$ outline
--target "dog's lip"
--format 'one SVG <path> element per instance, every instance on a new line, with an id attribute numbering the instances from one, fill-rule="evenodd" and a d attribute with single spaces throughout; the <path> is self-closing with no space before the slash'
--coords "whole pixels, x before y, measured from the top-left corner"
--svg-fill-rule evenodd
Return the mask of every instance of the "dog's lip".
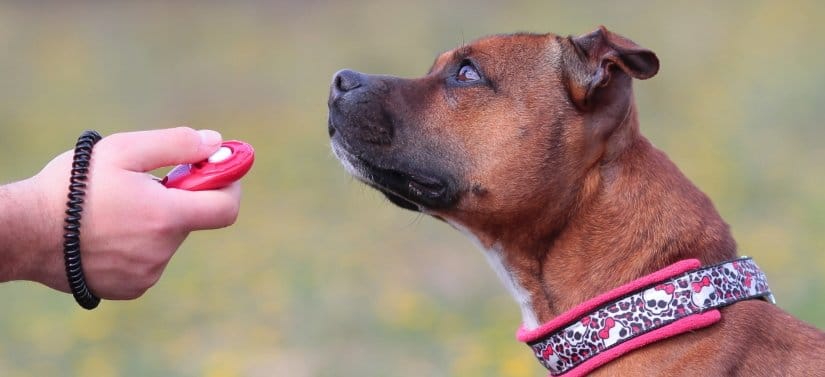
<path id="1" fill-rule="evenodd" d="M 440 180 L 434 178 L 413 174 L 398 172 L 400 174 L 405 175 L 408 181 L 408 189 L 420 196 L 437 197 L 445 194 L 447 185 Z"/>
<path id="2" fill-rule="evenodd" d="M 336 134 L 337 130 L 331 116 L 328 119 L 328 134 L 331 139 Z"/>
<path id="3" fill-rule="evenodd" d="M 425 205 L 429 202 L 434 202 L 446 195 L 448 188 L 448 183 L 442 180 L 427 174 L 410 172 L 395 168 L 386 167 L 378 162 L 374 162 L 364 157 L 363 153 L 356 152 L 342 136 L 340 132 L 332 131 L 334 135 L 331 141 L 343 155 L 339 156 L 347 160 L 349 164 L 358 165 L 362 174 L 356 175 L 359 179 L 382 192 L 391 194 L 416 205 Z M 330 120 L 330 128 L 337 131 Z"/>
<path id="4" fill-rule="evenodd" d="M 385 168 L 364 158 L 360 155 L 350 153 L 358 162 L 362 166 L 370 173 L 370 183 L 376 186 L 383 191 L 388 191 L 409 201 L 418 202 L 409 197 L 412 194 L 417 197 L 433 199 L 437 198 L 445 194 L 447 189 L 447 184 L 439 179 L 425 175 L 409 172 L 395 168 Z M 397 191 L 403 185 L 410 194 Z"/>

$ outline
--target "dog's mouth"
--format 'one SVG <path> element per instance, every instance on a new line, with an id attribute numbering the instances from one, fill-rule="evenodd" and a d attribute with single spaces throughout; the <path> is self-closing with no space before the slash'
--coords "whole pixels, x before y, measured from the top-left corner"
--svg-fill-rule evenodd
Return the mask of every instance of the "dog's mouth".
<path id="1" fill-rule="evenodd" d="M 448 179 L 436 173 L 424 172 L 417 168 L 404 166 L 404 164 L 379 158 L 371 158 L 366 152 L 355 152 L 336 131 L 334 127 L 330 121 L 329 129 L 333 151 L 349 173 L 358 179 L 381 192 L 394 204 L 405 209 L 421 212 L 426 209 L 442 209 L 451 206 L 456 200 L 455 189 Z"/>
<path id="2" fill-rule="evenodd" d="M 380 191 L 393 203 L 403 208 L 415 211 L 421 211 L 420 204 L 427 208 L 442 207 L 447 189 L 446 184 L 434 178 L 391 169 L 381 169 L 362 160 L 363 165 L 370 173 L 371 180 L 370 185 Z"/>

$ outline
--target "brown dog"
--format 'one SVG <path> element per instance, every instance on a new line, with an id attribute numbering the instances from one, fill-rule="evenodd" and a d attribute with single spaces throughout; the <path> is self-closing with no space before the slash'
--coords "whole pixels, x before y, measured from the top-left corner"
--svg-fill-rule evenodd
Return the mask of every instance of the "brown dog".
<path id="1" fill-rule="evenodd" d="M 654 53 L 602 27 L 596 31 L 579 37 L 527 34 L 501 35 L 484 38 L 439 56 L 426 76 L 414 79 L 369 75 L 343 69 L 334 76 L 329 102 L 329 132 L 335 154 L 351 174 L 385 194 L 394 204 L 442 219 L 476 240 L 521 307 L 525 330 L 534 329 L 587 300 L 684 259 L 696 258 L 707 266 L 736 258 L 736 246 L 727 226 L 708 199 L 667 158 L 640 134 L 631 78 L 646 79 L 656 75 L 660 64 Z M 767 301 L 753 299 L 722 307 L 718 323 L 650 344 L 603 364 L 594 374 L 614 376 L 736 375 L 751 376 L 825 376 L 825 334 L 791 316 Z"/>

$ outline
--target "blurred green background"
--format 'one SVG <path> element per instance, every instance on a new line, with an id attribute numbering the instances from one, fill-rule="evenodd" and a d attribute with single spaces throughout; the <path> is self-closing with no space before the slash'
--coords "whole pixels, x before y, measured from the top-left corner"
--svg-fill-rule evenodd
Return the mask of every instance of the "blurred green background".
<path id="1" fill-rule="evenodd" d="M 395 2 L 361 1 L 189 2 L 2 2 L 0 8 L 0 146 L 4 153 L 0 183 L 30 177 L 57 153 L 70 148 L 81 129 L 93 128 L 105 133 L 183 125 L 220 130 L 226 138 L 247 140 L 257 148 L 257 164 L 245 181 L 241 217 L 233 228 L 193 234 L 176 255 L 160 282 L 141 299 L 131 302 L 105 302 L 92 313 L 78 308 L 70 297 L 29 282 L 0 285 L 0 376 L 543 376 L 527 347 L 513 339 L 520 313 L 478 251 L 462 235 L 437 221 L 394 208 L 381 195 L 350 179 L 329 151 L 326 127 L 326 98 L 332 73 L 341 68 L 406 76 L 422 76 L 438 53 L 486 34 L 520 31 L 582 34 L 603 24 L 657 53 L 663 65 L 658 77 L 635 84 L 643 132 L 662 149 L 712 198 L 734 231 L 743 254 L 752 255 L 766 271 L 782 307 L 821 328 L 825 326 L 825 144 L 822 118 L 825 114 L 825 3 L 816 1 L 748 2 L 542 1 L 437 1 Z"/>

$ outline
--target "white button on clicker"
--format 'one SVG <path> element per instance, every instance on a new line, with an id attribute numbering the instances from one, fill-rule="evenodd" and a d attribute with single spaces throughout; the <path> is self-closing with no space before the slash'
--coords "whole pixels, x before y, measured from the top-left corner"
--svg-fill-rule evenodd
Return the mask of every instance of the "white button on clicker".
<path id="1" fill-rule="evenodd" d="M 222 147 L 212 155 L 206 160 L 210 163 L 218 163 L 224 161 L 229 158 L 232 154 L 232 150 L 226 147 Z"/>

